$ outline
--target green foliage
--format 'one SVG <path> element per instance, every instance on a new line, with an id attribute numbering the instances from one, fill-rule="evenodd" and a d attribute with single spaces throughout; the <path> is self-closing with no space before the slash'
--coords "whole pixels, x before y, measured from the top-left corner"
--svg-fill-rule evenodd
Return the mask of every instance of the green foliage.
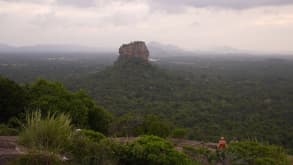
<path id="1" fill-rule="evenodd" d="M 19 157 L 19 158 L 12 162 L 8 164 L 10 165 L 68 165 L 67 163 L 62 161 L 58 156 L 47 153 L 30 153 Z"/>
<path id="2" fill-rule="evenodd" d="M 40 76 L 48 79 L 61 81 L 73 90 L 86 89 L 98 104 L 104 107 L 115 115 L 120 116 L 129 112 L 135 112 L 143 116 L 147 114 L 154 114 L 167 119 L 176 125 L 176 127 L 189 128 L 188 138 L 197 140 L 212 141 L 217 141 L 220 134 L 230 139 L 236 137 L 243 139 L 256 138 L 263 141 L 284 146 L 293 155 L 293 101 L 293 76 L 293 60 L 287 59 L 264 57 L 249 58 L 237 57 L 222 58 L 190 57 L 164 57 L 154 64 L 146 65 L 136 62 L 124 65 L 117 64 L 112 67 L 104 67 L 112 65 L 116 57 L 110 55 L 100 56 L 72 56 L 61 56 L 70 60 L 57 60 L 53 62 L 47 59 L 52 55 L 36 56 L 28 54 L 16 56 L 6 55 L 0 55 L 0 61 L 7 61 L 8 66 L 0 67 L 0 73 L 20 82 L 31 82 Z M 135 129 L 123 129 L 135 131 L 122 134 L 134 135 L 139 134 Z M 13 65 L 27 63 L 27 67 L 18 67 Z M 77 116 L 74 122 L 79 122 Z M 92 128 L 86 124 L 88 128 Z"/>
<path id="3" fill-rule="evenodd" d="M 81 130 L 80 129 L 79 133 L 82 134 L 88 138 L 92 141 L 94 142 L 98 142 L 103 139 L 106 138 L 102 133 L 93 131 L 94 130 L 83 130 L 85 129 Z"/>
<path id="4" fill-rule="evenodd" d="M 154 115 L 146 115 L 144 116 L 132 113 L 128 113 L 124 115 L 115 119 L 111 127 L 111 133 L 117 136 L 130 136 L 149 135 L 153 135 L 161 137 L 165 137 L 170 136 L 173 125 L 168 121 L 158 116 Z"/>
<path id="5" fill-rule="evenodd" d="M 20 143 L 29 148 L 35 150 L 41 150 L 53 152 L 57 153 L 61 152 L 65 149 L 67 144 L 69 143 L 72 132 L 71 120 L 69 116 L 62 114 L 57 114 L 59 115 L 49 113 L 46 117 L 42 118 L 41 112 L 39 110 L 27 115 L 26 119 L 26 123 L 25 127 L 21 133 L 20 132 L 19 139 Z"/>
<path id="6" fill-rule="evenodd" d="M 187 135 L 189 130 L 185 128 L 175 128 L 172 132 L 172 137 L 175 138 L 185 138 Z"/>
<path id="7" fill-rule="evenodd" d="M 92 165 L 96 164 L 103 165 L 115 165 L 117 161 L 116 151 L 119 146 L 120 145 L 108 139 L 104 138 L 98 141 L 97 140 L 87 136 L 84 136 L 78 132 L 73 136 L 71 143 L 67 149 L 67 152 L 71 154 L 72 160 L 71 162 L 74 164 L 85 165 Z"/>
<path id="8" fill-rule="evenodd" d="M 24 89 L 23 91 L 23 88 L 13 81 L 6 78 L 4 78 L 0 76 L 0 123 L 2 122 L 6 122 L 12 117 L 16 116 L 20 113 L 22 113 L 24 112 L 24 108 L 27 102 L 26 93 Z"/>
<path id="9" fill-rule="evenodd" d="M 147 115 L 144 119 L 144 121 L 142 125 L 142 134 L 151 135 L 159 136 L 160 137 L 164 137 L 164 138 L 170 135 L 171 133 L 172 125 L 168 121 L 164 120 L 161 118 L 157 116 L 153 115 Z"/>
<path id="10" fill-rule="evenodd" d="M 0 136 L 14 136 L 18 135 L 18 130 L 13 128 L 11 128 L 4 124 L 0 124 Z"/>
<path id="11" fill-rule="evenodd" d="M 293 164 L 293 156 L 291 155 L 289 155 L 288 158 L 290 163 Z"/>
<path id="12" fill-rule="evenodd" d="M 206 164 L 207 162 L 211 164 L 215 164 L 219 159 L 216 153 L 209 150 L 209 149 L 201 147 L 199 148 L 195 148 L 187 146 L 184 146 L 182 151 L 190 157 L 201 162 L 201 164 Z"/>
<path id="13" fill-rule="evenodd" d="M 192 161 L 186 157 L 187 156 L 175 150 L 175 148 L 167 141 L 161 138 L 154 136 L 143 136 L 131 144 L 128 145 L 126 151 L 125 150 L 126 155 L 119 158 L 122 164 L 133 165 L 185 165 L 189 165 L 196 164 L 196 162 Z"/>
<path id="14" fill-rule="evenodd" d="M 139 115 L 135 115 L 134 113 L 128 113 L 126 114 L 116 118 L 113 121 L 111 125 L 111 134 L 115 136 L 121 137 L 138 136 L 142 132 L 141 130 L 140 132 L 143 121 L 143 117 Z"/>
<path id="15" fill-rule="evenodd" d="M 251 142 L 247 141 L 246 142 L 242 142 L 234 143 L 230 144 L 228 149 L 227 154 L 232 160 L 234 164 L 249 165 L 277 165 L 275 164 L 282 165 L 288 165 L 289 163 L 287 157 L 287 155 L 284 149 L 278 146 L 270 145 L 266 145 L 255 142 Z"/>
<path id="16" fill-rule="evenodd" d="M 178 66 L 177 68 L 180 72 L 172 68 L 175 66 L 164 66 L 165 68 L 169 67 L 173 69 L 172 73 L 161 69 L 153 65 L 145 65 L 133 62 L 129 62 L 118 64 L 79 80 L 70 86 L 74 88 L 82 88 L 87 89 L 97 102 L 108 110 L 119 116 L 130 112 L 134 112 L 142 116 L 149 114 L 154 114 L 167 119 L 173 123 L 178 127 L 189 128 L 190 132 L 188 138 L 207 141 L 217 141 L 220 134 L 228 138 L 239 137 L 242 139 L 255 138 L 275 144 L 283 145 L 290 149 L 293 145 L 292 109 L 293 105 L 290 101 L 293 97 L 291 90 L 293 80 L 282 66 L 284 65 L 276 64 L 274 69 L 264 72 L 263 68 L 269 68 L 271 63 L 256 62 L 259 64 L 252 64 L 248 62 L 236 62 L 226 63 L 222 61 L 203 60 L 203 67 L 194 59 L 190 59 L 199 66 Z M 125 126 L 124 133 L 136 135 L 146 131 L 137 132 L 136 126 Z M 207 66 L 214 66 L 207 69 L 203 69 Z M 136 122 L 134 117 L 131 122 Z M 156 130 L 155 124 L 152 130 Z M 184 62 L 188 63 L 191 61 L 187 60 Z M 156 134 L 156 132 L 151 132 L 151 134 Z M 284 95 L 285 99 L 280 98 Z M 292 67 L 286 64 L 286 67 Z M 282 77 L 280 80 L 276 77 Z M 278 72 L 278 75 L 273 73 Z"/>
<path id="17" fill-rule="evenodd" d="M 111 115 L 103 109 L 97 106 L 93 100 L 87 95 L 81 91 L 74 93 L 67 90 L 61 83 L 47 81 L 41 79 L 32 84 L 27 87 L 30 95 L 30 103 L 28 108 L 33 110 L 38 109 L 42 111 L 42 113 L 46 113 L 50 112 L 57 113 L 68 113 L 72 118 L 72 123 L 80 127 L 89 127 L 95 130 L 103 133 L 107 133 L 109 124 L 111 120 Z"/>
<path id="18" fill-rule="evenodd" d="M 112 121 L 112 115 L 107 111 L 100 107 L 96 107 L 93 109 L 89 110 L 88 114 L 88 118 L 89 126 L 90 128 L 96 131 L 101 132 L 105 134 L 107 134 L 109 130 L 110 124 Z"/>
<path id="19" fill-rule="evenodd" d="M 35 110 L 36 109 L 40 109 L 44 113 L 48 113 L 49 111 L 55 113 L 68 113 L 71 115 L 73 123 L 79 126 L 87 126 L 88 119 L 87 116 L 89 109 L 94 107 L 94 105 L 90 99 L 85 94 L 81 92 L 77 93 L 72 93 L 66 90 L 63 85 L 59 83 L 51 82 L 44 80 L 38 80 L 38 81 L 30 85 L 28 88 L 30 96 L 30 102 L 29 109 Z"/>

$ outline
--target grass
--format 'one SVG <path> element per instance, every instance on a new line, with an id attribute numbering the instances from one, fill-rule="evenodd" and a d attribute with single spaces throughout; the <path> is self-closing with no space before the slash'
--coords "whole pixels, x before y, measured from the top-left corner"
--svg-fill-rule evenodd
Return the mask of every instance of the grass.
<path id="1" fill-rule="evenodd" d="M 290 163 L 290 165 L 293 165 L 293 155 L 289 155 L 288 158 L 288 159 Z"/>
<path id="2" fill-rule="evenodd" d="M 19 138 L 19 142 L 23 145 L 29 148 L 36 150 L 48 151 L 57 153 L 62 152 L 65 148 L 68 141 L 69 141 L 72 134 L 72 130 L 71 121 L 70 117 L 64 114 L 60 114 L 58 115 L 49 113 L 46 117 L 42 117 L 41 111 L 36 111 L 26 115 L 26 123 L 25 127 L 20 134 Z"/>

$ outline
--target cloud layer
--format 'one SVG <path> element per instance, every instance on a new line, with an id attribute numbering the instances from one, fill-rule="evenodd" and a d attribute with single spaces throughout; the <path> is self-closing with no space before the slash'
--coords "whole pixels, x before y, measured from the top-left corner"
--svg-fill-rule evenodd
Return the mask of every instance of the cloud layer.
<path id="1" fill-rule="evenodd" d="M 206 49 L 210 47 L 216 47 L 227 46 L 242 49 L 276 52 L 283 51 L 293 51 L 291 43 L 293 43 L 293 4 L 293 0 L 255 0 L 251 1 L 237 0 L 0 0 L 0 42 L 17 45 L 44 44 L 76 44 L 90 46 L 117 48 L 121 43 L 136 40 L 156 41 L 176 45 L 188 49 Z"/>
<path id="2" fill-rule="evenodd" d="M 243 9 L 256 7 L 265 6 L 273 6 L 286 5 L 293 4 L 293 0 L 149 0 L 149 3 L 152 4 L 158 5 L 162 8 L 178 7 L 183 6 L 200 8 L 205 7 L 219 7 L 224 8 L 239 9 Z"/>
<path id="3" fill-rule="evenodd" d="M 147 3 L 151 6 L 156 6 L 161 8 L 162 9 L 175 8 L 179 8 L 183 6 L 188 7 L 194 7 L 198 8 L 207 7 L 217 7 L 226 8 L 241 9 L 257 7 L 264 6 L 271 6 L 288 5 L 293 4 L 293 0 L 0 0 L 1 3 L 1 1 L 8 2 L 30 2 L 34 3 L 53 2 L 57 4 L 64 5 L 66 5 L 78 7 L 93 7 L 99 5 L 104 5 L 108 3 L 118 2 L 121 3 L 130 3 L 134 2 L 143 3 Z"/>

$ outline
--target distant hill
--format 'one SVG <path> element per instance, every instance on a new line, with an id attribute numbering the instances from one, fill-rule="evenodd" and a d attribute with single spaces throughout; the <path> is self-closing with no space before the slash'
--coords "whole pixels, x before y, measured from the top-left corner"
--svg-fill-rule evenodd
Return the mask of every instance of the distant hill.
<path id="1" fill-rule="evenodd" d="M 147 45 L 150 51 L 151 57 L 157 58 L 159 57 L 182 56 L 186 56 L 195 55 L 195 52 L 187 51 L 179 47 L 172 45 L 164 44 L 157 42 L 149 42 Z"/>
<path id="2" fill-rule="evenodd" d="M 96 48 L 84 46 L 76 45 L 56 45 L 51 44 L 45 45 L 40 45 L 22 46 L 12 46 L 4 44 L 0 44 L 0 53 L 75 53 L 86 52 L 84 53 L 91 52 L 108 52 L 110 51 L 103 48 Z"/>
<path id="3" fill-rule="evenodd" d="M 176 99 L 176 95 L 180 94 L 177 87 L 181 86 L 182 87 L 187 86 L 187 82 L 183 81 L 183 79 L 178 76 L 169 73 L 151 64 L 147 63 L 143 63 L 142 61 L 134 59 L 134 60 L 125 61 L 117 63 L 117 62 L 112 66 L 108 67 L 102 71 L 88 75 L 87 76 L 77 80 L 72 80 L 69 85 L 74 89 L 80 89 L 78 88 L 86 89 L 91 95 L 95 97 L 99 104 L 104 105 L 110 110 L 118 114 L 126 113 L 130 110 L 136 111 L 141 108 L 141 110 L 145 109 L 145 105 L 149 102 L 163 100 Z M 116 107 L 118 103 L 120 106 Z"/>

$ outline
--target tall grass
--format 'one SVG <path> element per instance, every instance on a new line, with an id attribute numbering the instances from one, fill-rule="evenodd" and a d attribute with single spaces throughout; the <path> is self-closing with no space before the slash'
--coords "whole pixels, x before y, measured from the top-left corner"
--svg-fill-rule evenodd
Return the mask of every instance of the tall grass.
<path id="1" fill-rule="evenodd" d="M 61 152 L 65 149 L 67 144 L 69 143 L 72 132 L 71 120 L 69 116 L 64 114 L 57 114 L 59 115 L 49 113 L 43 118 L 40 111 L 36 111 L 26 115 L 26 124 L 24 130 L 20 134 L 19 138 L 19 142 L 25 146 L 32 149 L 37 150 L 47 151 L 57 153 Z"/>

